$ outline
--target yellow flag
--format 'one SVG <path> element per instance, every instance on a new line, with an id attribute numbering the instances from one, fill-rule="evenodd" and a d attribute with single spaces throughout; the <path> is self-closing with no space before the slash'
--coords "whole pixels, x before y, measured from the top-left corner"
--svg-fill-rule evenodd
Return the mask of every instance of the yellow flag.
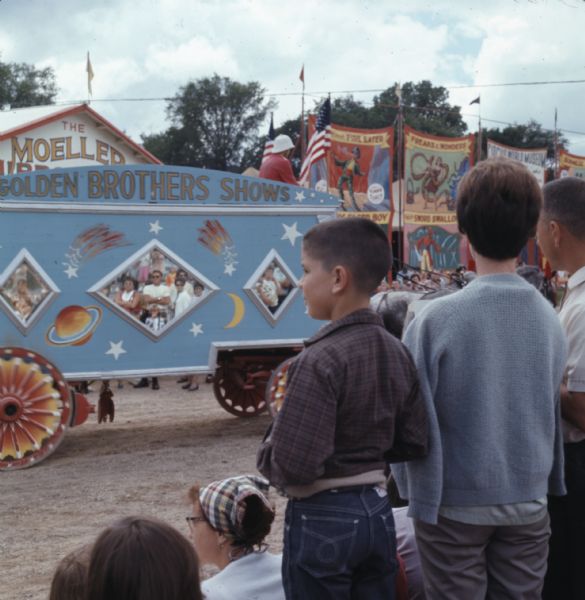
<path id="1" fill-rule="evenodd" d="M 92 96 L 92 81 L 94 77 L 94 74 L 93 69 L 91 64 L 89 52 L 87 54 L 87 62 L 86 66 L 87 76 L 88 94 Z"/>

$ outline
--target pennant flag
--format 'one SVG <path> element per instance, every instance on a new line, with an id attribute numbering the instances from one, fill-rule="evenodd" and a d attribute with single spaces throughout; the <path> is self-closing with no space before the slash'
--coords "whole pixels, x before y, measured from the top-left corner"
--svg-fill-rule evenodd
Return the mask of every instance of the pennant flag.
<path id="1" fill-rule="evenodd" d="M 304 84 L 305 83 L 304 68 L 304 64 L 303 64 L 299 77 L 300 81 Z"/>
<path id="2" fill-rule="evenodd" d="M 302 185 L 308 181 L 311 165 L 325 156 L 331 145 L 331 105 L 330 98 L 327 98 L 320 108 L 316 122 L 316 129 L 309 142 L 305 158 L 302 165 L 300 174 L 299 183 Z"/>
<path id="3" fill-rule="evenodd" d="M 479 96 L 473 100 L 469 103 L 469 105 L 478 104 L 480 104 L 480 96 Z"/>
<path id="4" fill-rule="evenodd" d="M 266 159 L 272 152 L 273 145 L 273 141 L 275 137 L 275 133 L 273 121 L 273 113 L 271 113 L 271 117 L 270 124 L 267 137 L 264 148 L 261 164 L 263 164 Z"/>
<path id="5" fill-rule="evenodd" d="M 87 59 L 86 68 L 87 76 L 88 94 L 92 96 L 92 81 L 94 77 L 94 74 L 93 69 L 91 64 L 89 52 L 87 52 Z"/>

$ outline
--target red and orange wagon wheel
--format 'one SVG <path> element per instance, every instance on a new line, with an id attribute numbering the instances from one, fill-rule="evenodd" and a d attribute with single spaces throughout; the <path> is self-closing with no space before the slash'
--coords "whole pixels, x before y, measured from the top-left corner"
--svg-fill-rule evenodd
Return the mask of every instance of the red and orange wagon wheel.
<path id="1" fill-rule="evenodd" d="M 239 417 L 254 417 L 266 410 L 265 392 L 266 380 L 256 379 L 253 385 L 245 385 L 246 373 L 236 367 L 228 365 L 222 365 L 217 369 L 214 381 L 214 394 L 220 405 L 229 413 Z"/>
<path id="2" fill-rule="evenodd" d="M 59 446 L 70 423 L 72 404 L 69 387 L 59 370 L 39 354 L 22 348 L 0 348 L 0 471 L 20 469 L 34 465 L 48 456 Z"/>

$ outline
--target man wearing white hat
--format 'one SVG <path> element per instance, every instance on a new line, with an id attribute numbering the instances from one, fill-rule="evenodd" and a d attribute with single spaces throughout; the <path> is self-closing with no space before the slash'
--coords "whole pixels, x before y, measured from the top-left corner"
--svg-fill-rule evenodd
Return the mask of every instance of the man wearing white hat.
<path id="1" fill-rule="evenodd" d="M 294 145 L 290 137 L 286 135 L 282 134 L 277 136 L 274 140 L 271 154 L 262 163 L 259 173 L 259 177 L 294 185 L 299 185 L 293 174 L 291 163 L 288 158 Z"/>

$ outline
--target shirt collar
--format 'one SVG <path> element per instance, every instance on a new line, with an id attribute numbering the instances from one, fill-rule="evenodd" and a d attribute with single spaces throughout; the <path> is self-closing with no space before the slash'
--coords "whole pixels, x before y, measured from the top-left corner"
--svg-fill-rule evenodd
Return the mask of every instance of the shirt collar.
<path id="1" fill-rule="evenodd" d="M 378 325 L 384 328 L 383 322 L 380 316 L 369 308 L 357 310 L 340 319 L 331 322 L 325 325 L 313 336 L 305 342 L 306 346 L 312 345 L 322 339 L 341 328 L 354 325 L 363 324 L 371 324 Z"/>
<path id="2" fill-rule="evenodd" d="M 571 290 L 585 282 L 585 266 L 583 266 L 570 276 L 567 282 L 567 286 L 568 290 Z"/>

